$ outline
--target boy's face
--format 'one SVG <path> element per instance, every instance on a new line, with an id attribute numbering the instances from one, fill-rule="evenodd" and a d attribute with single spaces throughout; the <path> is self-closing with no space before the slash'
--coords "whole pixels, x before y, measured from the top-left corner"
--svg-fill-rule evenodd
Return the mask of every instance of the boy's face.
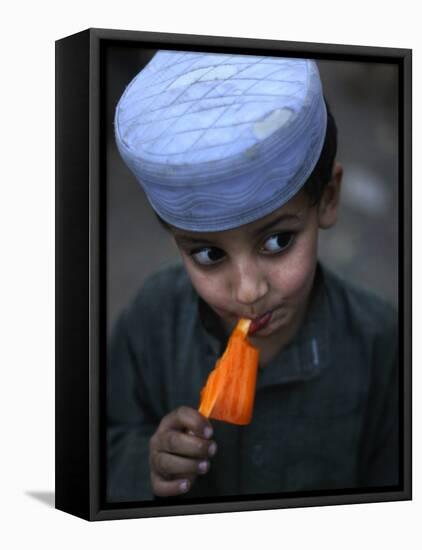
<path id="1" fill-rule="evenodd" d="M 220 317 L 229 332 L 240 317 L 255 319 L 262 316 L 263 326 L 251 340 L 259 347 L 273 346 L 274 342 L 285 343 L 293 336 L 303 317 L 313 283 L 317 259 L 317 245 L 318 229 L 331 227 L 336 221 L 341 175 L 341 165 L 335 165 L 332 178 L 319 204 L 314 207 L 303 190 L 283 206 L 266 217 L 235 229 L 218 232 L 200 233 L 171 228 L 172 232 L 193 285 L 198 293 Z"/>

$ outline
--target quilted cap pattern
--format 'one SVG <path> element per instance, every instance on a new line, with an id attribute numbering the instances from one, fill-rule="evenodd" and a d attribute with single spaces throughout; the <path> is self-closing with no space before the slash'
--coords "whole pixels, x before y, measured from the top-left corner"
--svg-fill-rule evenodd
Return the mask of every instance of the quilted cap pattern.
<path id="1" fill-rule="evenodd" d="M 320 155 L 326 131 L 326 111 L 317 65 L 311 60 L 258 56 L 169 51 L 159 51 L 127 87 L 118 103 L 115 114 L 115 137 L 120 154 L 143 188 L 152 207 L 169 224 L 191 231 L 219 231 L 236 227 L 263 217 L 283 205 L 299 191 L 311 173 Z"/>

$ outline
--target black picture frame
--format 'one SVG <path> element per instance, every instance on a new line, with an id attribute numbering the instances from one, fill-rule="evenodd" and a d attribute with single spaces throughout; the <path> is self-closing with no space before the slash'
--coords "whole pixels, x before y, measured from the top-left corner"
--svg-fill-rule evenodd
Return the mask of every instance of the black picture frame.
<path id="1" fill-rule="evenodd" d="M 56 41 L 56 508 L 90 521 L 131 518 L 373 502 L 408 500 L 412 498 L 411 423 L 411 172 L 412 148 L 411 126 L 412 50 L 404 49 L 292 42 L 101 29 L 89 29 Z M 105 279 L 106 275 L 106 194 L 102 188 L 105 170 L 105 126 L 104 105 L 105 83 L 105 57 L 108 47 L 120 45 L 127 47 L 222 52 L 268 55 L 287 54 L 291 56 L 336 60 L 348 60 L 396 64 L 399 72 L 399 296 L 401 374 L 400 382 L 401 479 L 398 487 L 369 491 L 354 490 L 312 495 L 290 495 L 282 498 L 225 500 L 216 502 L 186 503 L 151 502 L 110 504 L 105 500 L 105 415 L 106 311 Z"/>

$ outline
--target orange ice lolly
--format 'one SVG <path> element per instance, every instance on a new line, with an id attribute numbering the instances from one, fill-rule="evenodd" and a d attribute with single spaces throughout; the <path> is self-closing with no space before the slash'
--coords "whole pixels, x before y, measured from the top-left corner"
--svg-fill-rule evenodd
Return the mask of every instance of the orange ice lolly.
<path id="1" fill-rule="evenodd" d="M 209 375 L 205 385 L 201 391 L 199 411 L 203 416 L 239 425 L 246 425 L 250 423 L 252 418 L 255 395 L 259 355 L 259 350 L 248 341 L 247 336 L 252 320 L 242 318 L 238 322 L 230 337 L 226 348 L 222 356 L 217 360 L 216 365 Z"/>

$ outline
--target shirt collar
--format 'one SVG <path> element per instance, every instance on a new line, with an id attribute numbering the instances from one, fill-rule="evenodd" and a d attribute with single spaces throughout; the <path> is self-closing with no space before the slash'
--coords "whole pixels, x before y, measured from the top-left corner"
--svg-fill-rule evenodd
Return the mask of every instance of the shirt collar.
<path id="1" fill-rule="evenodd" d="M 318 262 L 309 305 L 303 322 L 292 341 L 286 346 L 263 368 L 258 370 L 257 389 L 268 386 L 293 382 L 310 380 L 320 375 L 323 370 L 327 367 L 329 358 L 328 349 L 328 330 L 329 310 L 326 287 L 326 275 L 324 269 Z M 198 308 L 200 320 L 205 330 L 207 342 L 216 356 L 216 358 L 223 353 L 227 340 L 227 336 L 217 316 L 206 302 L 198 296 Z"/>

